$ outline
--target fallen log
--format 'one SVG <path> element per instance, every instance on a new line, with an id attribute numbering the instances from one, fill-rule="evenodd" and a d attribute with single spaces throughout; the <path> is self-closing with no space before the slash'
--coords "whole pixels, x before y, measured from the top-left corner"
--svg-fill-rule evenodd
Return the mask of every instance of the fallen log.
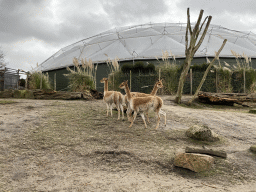
<path id="1" fill-rule="evenodd" d="M 242 93 L 217 93 L 203 92 L 199 92 L 198 94 L 198 98 L 200 102 L 216 104 L 228 105 L 232 105 L 235 103 L 241 105 L 246 106 L 248 105 L 244 104 L 242 103 L 249 102 L 256 102 L 256 94 L 254 93 L 250 94 Z"/>
<path id="2" fill-rule="evenodd" d="M 186 147 L 185 150 L 186 153 L 195 153 L 204 154 L 216 156 L 220 157 L 227 158 L 227 153 L 225 151 L 219 150 L 214 150 L 206 148 L 198 148 Z"/>

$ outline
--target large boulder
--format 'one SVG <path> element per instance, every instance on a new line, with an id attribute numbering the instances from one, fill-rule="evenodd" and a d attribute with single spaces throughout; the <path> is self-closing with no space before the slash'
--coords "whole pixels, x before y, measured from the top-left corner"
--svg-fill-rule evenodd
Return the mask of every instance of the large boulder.
<path id="1" fill-rule="evenodd" d="M 195 172 L 200 172 L 210 170 L 214 162 L 214 158 L 208 155 L 191 153 L 181 153 L 176 156 L 174 160 L 174 164 L 175 166 L 185 168 Z"/>
<path id="2" fill-rule="evenodd" d="M 209 141 L 213 142 L 214 141 L 218 141 L 220 140 L 217 134 L 213 132 L 210 128 L 205 125 L 200 126 L 198 125 L 193 125 L 193 126 L 189 128 L 186 132 L 186 136 L 197 140 L 205 141 Z"/>

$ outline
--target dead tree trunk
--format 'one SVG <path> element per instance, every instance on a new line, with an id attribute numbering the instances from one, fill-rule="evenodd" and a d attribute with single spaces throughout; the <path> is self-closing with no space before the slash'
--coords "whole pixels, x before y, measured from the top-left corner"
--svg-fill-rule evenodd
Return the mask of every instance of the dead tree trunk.
<path id="1" fill-rule="evenodd" d="M 204 83 L 208 73 L 213 65 L 215 60 L 217 59 L 220 53 L 224 47 L 227 41 L 227 40 L 226 38 L 223 42 L 223 43 L 221 47 L 216 54 L 214 59 L 212 60 L 207 68 L 201 81 L 195 93 L 191 99 L 188 103 L 191 104 L 194 100 L 196 96 L 197 96 L 199 91 L 200 91 L 203 84 Z"/>
<path id="2" fill-rule="evenodd" d="M 187 74 L 194 56 L 194 55 L 202 43 L 209 27 L 212 17 L 213 16 L 207 16 L 202 24 L 200 25 L 202 18 L 204 10 L 201 10 L 196 24 L 195 25 L 193 31 L 192 31 L 190 22 L 190 18 L 189 7 L 187 10 L 187 23 L 185 41 L 186 42 L 185 45 L 186 47 L 185 52 L 186 58 L 184 66 L 180 77 L 179 82 L 177 93 L 175 100 L 176 103 L 180 103 L 183 91 L 184 84 L 185 78 Z M 206 21 L 207 19 L 207 22 L 204 30 L 197 44 L 196 43 L 203 26 Z M 188 32 L 190 35 L 190 40 L 188 40 Z"/>

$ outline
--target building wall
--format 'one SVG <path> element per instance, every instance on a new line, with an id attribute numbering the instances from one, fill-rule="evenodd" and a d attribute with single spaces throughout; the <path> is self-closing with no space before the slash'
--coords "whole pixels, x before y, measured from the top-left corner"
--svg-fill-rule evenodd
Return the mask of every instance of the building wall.
<path id="1" fill-rule="evenodd" d="M 62 74 L 66 74 L 69 73 L 65 68 L 61 69 L 60 69 L 49 71 L 48 72 L 50 81 L 53 87 L 54 79 L 54 75 L 56 72 L 56 90 L 61 91 L 59 90 L 67 91 L 68 89 L 68 84 L 69 82 L 67 78 Z M 100 83 L 100 80 L 104 77 L 108 77 L 108 74 L 111 72 L 107 64 L 103 63 L 99 63 L 97 68 L 96 79 L 96 88 L 98 91 L 103 92 L 104 90 L 104 84 Z M 220 58 L 220 62 L 224 67 L 224 61 L 230 65 L 236 65 L 237 63 L 235 59 L 233 58 Z M 192 62 L 192 65 L 197 64 L 202 64 L 207 62 L 205 57 L 201 57 L 203 58 L 194 58 Z M 161 64 L 162 63 L 156 60 L 142 60 L 146 65 L 147 61 L 148 63 L 152 63 L 156 65 L 156 66 Z M 176 60 L 176 64 L 180 65 L 184 63 L 185 59 L 183 58 L 177 58 Z M 123 61 L 121 62 L 120 63 L 120 67 L 125 64 L 132 64 L 137 62 L 135 61 Z M 252 59 L 252 68 L 256 69 L 256 59 Z M 218 65 L 218 61 L 214 61 L 216 62 L 214 63 Z M 211 60 L 214 58 L 208 58 Z M 73 67 L 69 67 L 72 69 L 73 71 Z"/>

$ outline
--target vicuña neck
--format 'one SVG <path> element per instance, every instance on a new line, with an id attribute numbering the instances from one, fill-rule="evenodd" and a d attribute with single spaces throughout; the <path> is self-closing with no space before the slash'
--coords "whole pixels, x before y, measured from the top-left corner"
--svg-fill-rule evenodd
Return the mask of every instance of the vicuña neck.
<path id="1" fill-rule="evenodd" d="M 151 95 L 156 95 L 156 94 L 158 90 L 157 84 L 157 82 L 154 86 L 153 90 L 151 91 Z"/>
<path id="2" fill-rule="evenodd" d="M 106 79 L 104 82 L 104 92 L 107 92 L 108 90 L 108 81 Z"/>
<path id="3" fill-rule="evenodd" d="M 128 100 L 132 99 L 131 98 L 131 94 L 129 88 L 127 84 L 125 84 L 125 90 L 127 97 Z"/>

